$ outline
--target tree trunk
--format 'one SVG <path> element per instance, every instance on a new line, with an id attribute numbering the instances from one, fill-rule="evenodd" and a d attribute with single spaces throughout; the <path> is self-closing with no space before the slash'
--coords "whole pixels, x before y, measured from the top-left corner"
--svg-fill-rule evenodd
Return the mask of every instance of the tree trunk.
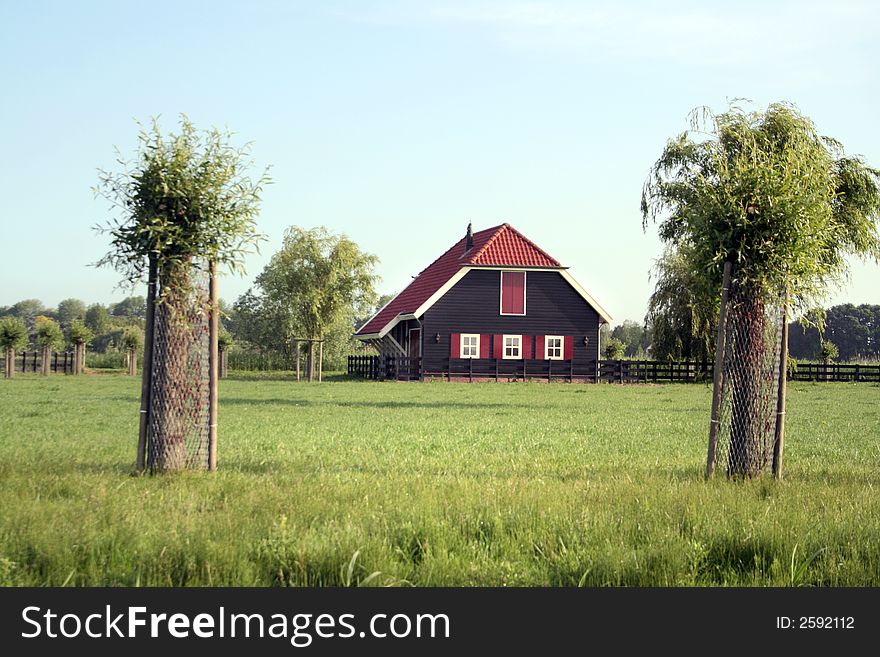
<path id="1" fill-rule="evenodd" d="M 134 349 L 130 349 L 128 352 L 128 372 L 130 376 L 136 376 L 137 372 L 137 351 Z"/>
<path id="2" fill-rule="evenodd" d="M 42 376 L 48 376 L 50 371 L 50 348 L 47 344 L 42 347 L 41 362 L 41 369 L 40 371 Z"/>
<path id="3" fill-rule="evenodd" d="M 188 373 L 188 364 L 192 342 L 191 331 L 191 319 L 188 312 L 188 290 L 190 278 L 187 266 L 168 265 L 160 274 L 160 287 L 163 292 L 163 298 L 156 308 L 156 347 L 154 355 L 154 372 L 151 398 L 152 406 L 150 417 L 150 468 L 155 471 L 173 471 L 183 469 L 186 465 L 187 416 L 192 415 L 192 404 L 198 402 L 198 390 L 191 388 Z"/>
<path id="4" fill-rule="evenodd" d="M 728 475 L 735 477 L 753 477 L 761 473 L 763 456 L 762 443 L 764 423 L 761 394 L 764 372 L 766 319 L 764 302 L 760 295 L 740 288 L 733 296 L 734 309 L 730 321 L 734 334 L 729 333 L 731 362 L 727 367 L 730 371 L 731 403 L 730 451 L 728 461 Z"/>
<path id="5" fill-rule="evenodd" d="M 228 357 L 227 350 L 222 348 L 218 347 L 219 355 L 219 378 L 223 379 L 227 378 L 228 368 Z"/>
<path id="6" fill-rule="evenodd" d="M 319 343 L 318 366 L 318 382 L 322 382 L 323 362 L 323 339 L 321 339 Z"/>
<path id="7" fill-rule="evenodd" d="M 14 374 L 14 357 L 15 351 L 11 348 L 7 348 L 5 351 L 5 378 L 12 378 Z"/>
<path id="8" fill-rule="evenodd" d="M 307 371 L 308 373 L 307 378 L 309 382 L 313 382 L 315 373 L 314 340 L 309 339 L 308 343 L 307 366 Z"/>

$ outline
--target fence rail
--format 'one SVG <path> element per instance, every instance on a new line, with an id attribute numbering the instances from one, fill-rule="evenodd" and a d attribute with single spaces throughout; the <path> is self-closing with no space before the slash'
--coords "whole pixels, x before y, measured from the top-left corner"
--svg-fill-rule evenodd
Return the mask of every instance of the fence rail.
<path id="1" fill-rule="evenodd" d="M 15 353 L 15 360 L 14 367 L 15 371 L 24 373 L 29 372 L 35 373 L 41 371 L 42 367 L 42 351 L 23 351 Z M 72 374 L 74 371 L 74 352 L 53 352 L 50 357 L 50 363 L 49 368 L 51 373 L 57 373 Z"/>
<path id="2" fill-rule="evenodd" d="M 505 381 L 524 380 L 623 383 L 690 383 L 711 382 L 714 370 L 713 363 L 705 361 L 593 360 L 584 361 L 566 360 L 447 359 L 441 369 L 434 371 L 421 369 L 421 359 L 389 356 L 348 356 L 348 375 L 375 380 L 419 380 L 425 378 L 474 381 L 485 380 Z M 835 381 L 880 382 L 880 365 L 821 364 L 799 363 L 789 374 L 789 380 L 804 381 Z"/>

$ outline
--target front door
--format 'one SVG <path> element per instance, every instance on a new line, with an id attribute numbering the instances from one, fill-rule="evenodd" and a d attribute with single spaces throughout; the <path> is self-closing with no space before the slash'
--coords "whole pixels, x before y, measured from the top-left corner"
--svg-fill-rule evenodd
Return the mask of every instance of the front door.
<path id="1" fill-rule="evenodd" d="M 421 346 L 421 329 L 410 329 L 409 334 L 408 356 L 409 358 L 409 378 L 419 378 L 420 370 Z"/>

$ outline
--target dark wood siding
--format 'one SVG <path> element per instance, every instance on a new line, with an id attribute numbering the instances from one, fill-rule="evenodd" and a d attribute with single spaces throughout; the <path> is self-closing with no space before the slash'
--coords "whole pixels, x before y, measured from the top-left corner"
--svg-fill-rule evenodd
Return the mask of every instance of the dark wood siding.
<path id="1" fill-rule="evenodd" d="M 472 270 L 466 275 L 425 313 L 422 319 L 424 340 L 423 349 L 423 369 L 434 372 L 445 371 L 450 353 L 450 334 L 455 333 L 542 335 L 564 335 L 573 337 L 573 357 L 578 362 L 598 359 L 598 332 L 600 320 L 597 312 L 555 271 L 528 271 L 526 278 L 526 316 L 500 315 L 500 270 Z M 434 340 L 437 334 L 441 335 L 439 343 Z M 542 360 L 543 353 L 534 356 Z M 584 345 L 585 336 L 589 344 Z"/>

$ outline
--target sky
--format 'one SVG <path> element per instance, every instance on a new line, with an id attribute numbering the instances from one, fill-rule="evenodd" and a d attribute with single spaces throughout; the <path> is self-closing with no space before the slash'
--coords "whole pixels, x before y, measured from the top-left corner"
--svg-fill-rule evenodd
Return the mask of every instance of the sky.
<path id="1" fill-rule="evenodd" d="M 119 288 L 119 273 L 91 266 L 108 250 L 108 238 L 92 229 L 115 217 L 108 203 L 93 194 L 100 169 L 119 170 L 114 149 L 134 156 L 139 121 L 157 117 L 165 131 L 174 131 L 183 112 L 200 128 L 229 127 L 237 144 L 251 143 L 255 177 L 268 165 L 274 183 L 265 189 L 257 228 L 268 238 L 247 260 L 245 276 L 224 275 L 219 295 L 230 302 L 246 291 L 281 243 L 286 226 L 327 226 L 379 257 L 380 293 L 395 292 L 463 235 L 470 220 L 477 231 L 507 221 L 563 263 L 615 319 L 642 321 L 652 287 L 650 272 L 662 249 L 654 225 L 643 230 L 639 206 L 642 183 L 667 140 L 687 128 L 688 112 L 699 106 L 722 112 L 733 99 L 746 98 L 756 110 L 780 100 L 795 103 L 825 133 L 880 167 L 880 132 L 877 128 L 880 3 L 856 1 L 620 2 L 373 1 L 137 2 L 25 2 L 0 0 L 0 229 L 0 307 L 31 297 L 53 306 L 68 296 L 106 304 L 146 290 Z M 880 303 L 880 266 L 853 260 L 851 281 L 833 292 L 828 303 Z"/>

